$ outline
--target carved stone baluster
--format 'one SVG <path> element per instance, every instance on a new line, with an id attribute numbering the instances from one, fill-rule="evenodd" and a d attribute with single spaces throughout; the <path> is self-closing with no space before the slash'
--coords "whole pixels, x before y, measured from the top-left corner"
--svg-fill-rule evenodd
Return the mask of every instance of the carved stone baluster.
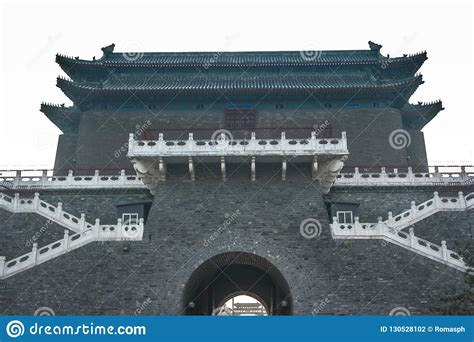
<path id="1" fill-rule="evenodd" d="M 65 229 L 64 231 L 63 242 L 64 250 L 69 250 L 70 244 L 69 234 L 69 230 Z"/>
<path id="2" fill-rule="evenodd" d="M 409 229 L 409 243 L 411 248 L 415 248 L 416 244 L 416 239 L 414 233 L 414 229 L 415 228 L 411 227 Z"/>
<path id="3" fill-rule="evenodd" d="M 441 240 L 441 245 L 442 249 L 441 247 L 442 256 L 443 260 L 447 261 L 448 259 L 448 252 L 447 245 L 445 240 L 443 240 L 442 242 Z"/>

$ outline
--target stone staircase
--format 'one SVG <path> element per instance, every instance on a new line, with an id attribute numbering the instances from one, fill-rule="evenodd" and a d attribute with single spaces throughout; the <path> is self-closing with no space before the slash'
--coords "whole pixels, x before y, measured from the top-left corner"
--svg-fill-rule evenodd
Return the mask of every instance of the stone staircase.
<path id="1" fill-rule="evenodd" d="M 435 191 L 433 198 L 417 206 L 412 201 L 412 208 L 392 218 L 389 213 L 389 219 L 383 222 L 381 217 L 377 223 L 360 223 L 357 216 L 354 223 L 339 223 L 335 217 L 331 226 L 331 234 L 334 239 L 381 239 L 399 246 L 426 257 L 464 272 L 467 272 L 471 270 L 459 254 L 447 248 L 446 241 L 442 241 L 441 245 L 437 245 L 427 240 L 415 236 L 413 227 L 410 227 L 408 233 L 400 230 L 405 228 L 439 211 L 459 211 L 472 209 L 474 206 L 474 192 L 465 196 L 461 193 L 456 197 L 446 197 L 440 198 Z"/>
<path id="2" fill-rule="evenodd" d="M 35 193 L 33 198 L 21 198 L 17 192 L 13 198 L 0 192 L 0 208 L 7 210 L 14 213 L 35 213 L 46 218 L 47 219 L 73 231 L 79 233 L 93 226 L 91 223 L 86 222 L 85 215 L 81 214 L 79 218 L 63 210 L 61 201 L 57 206 L 52 205 L 44 201 L 39 198 L 39 193 Z"/>
<path id="3" fill-rule="evenodd" d="M 445 211 L 464 211 L 474 208 L 474 192 L 464 196 L 463 192 L 459 192 L 457 197 L 439 197 L 438 192 L 434 192 L 434 197 L 420 204 L 416 205 L 415 201 L 411 201 L 411 208 L 395 216 L 392 215 L 392 211 L 388 213 L 388 219 L 382 222 L 388 227 L 396 231 L 399 231 L 412 225 L 438 212 Z"/>
<path id="4" fill-rule="evenodd" d="M 95 224 L 90 224 L 85 221 L 85 215 L 81 213 L 81 219 L 63 211 L 61 203 L 56 207 L 39 199 L 39 194 L 35 194 L 34 198 L 24 199 L 20 199 L 17 193 L 13 198 L 0 192 L 0 207 L 15 213 L 36 213 L 51 220 L 67 228 L 64 232 L 63 238 L 59 240 L 42 247 L 38 247 L 38 243 L 34 243 L 31 252 L 25 254 L 13 259 L 6 261 L 5 256 L 0 256 L 0 279 L 4 279 L 21 272 L 71 251 L 79 248 L 91 242 L 98 241 L 138 241 L 142 240 L 144 227 L 143 218 L 137 224 L 122 224 L 121 219 L 118 219 L 117 224 L 101 225 L 99 219 L 95 219 Z M 70 230 L 77 232 L 70 235 Z"/>

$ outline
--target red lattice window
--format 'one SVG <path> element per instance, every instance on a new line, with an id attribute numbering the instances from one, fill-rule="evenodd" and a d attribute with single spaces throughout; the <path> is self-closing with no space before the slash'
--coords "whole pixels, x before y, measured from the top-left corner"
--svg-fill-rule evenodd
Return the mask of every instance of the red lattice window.
<path id="1" fill-rule="evenodd" d="M 251 129 L 255 128 L 256 124 L 256 110 L 254 109 L 232 108 L 234 109 L 225 109 L 225 129 Z"/>

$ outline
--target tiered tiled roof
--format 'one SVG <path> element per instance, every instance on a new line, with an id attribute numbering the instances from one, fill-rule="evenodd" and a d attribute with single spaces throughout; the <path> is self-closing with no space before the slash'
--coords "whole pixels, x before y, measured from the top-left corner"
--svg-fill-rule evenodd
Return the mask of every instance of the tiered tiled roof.
<path id="1" fill-rule="evenodd" d="M 68 96 L 75 100 L 75 95 L 85 91 L 88 95 L 92 93 L 123 92 L 171 92 L 175 91 L 204 93 L 215 92 L 267 91 L 271 89 L 275 92 L 289 92 L 301 90 L 310 91 L 314 93 L 333 94 L 341 93 L 345 94 L 350 93 L 396 91 L 401 93 L 410 88 L 415 88 L 423 82 L 421 75 L 401 80 L 378 80 L 368 75 L 350 75 L 340 76 L 332 74 L 321 75 L 253 76 L 212 76 L 208 77 L 204 75 L 181 77 L 174 76 L 136 77 L 111 77 L 101 84 L 79 83 L 61 77 L 57 79 L 57 85 Z"/>
<path id="2" fill-rule="evenodd" d="M 356 64 L 378 64 L 389 60 L 387 64 L 398 63 L 421 63 L 427 58 L 425 52 L 393 58 L 386 57 L 377 52 L 370 50 L 341 50 L 339 51 L 316 51 L 314 58 L 305 56 L 305 52 L 295 51 L 284 51 L 278 52 L 272 51 L 250 52 L 199 52 L 141 53 L 137 52 L 129 53 L 125 52 L 104 54 L 102 58 L 93 61 L 76 58 L 60 54 L 56 55 L 56 61 L 62 66 L 82 65 L 92 67 L 103 66 L 107 67 L 124 66 L 176 67 L 191 66 L 201 66 L 211 62 L 214 66 L 259 66 L 308 65 L 333 65 Z"/>
<path id="3" fill-rule="evenodd" d="M 97 59 L 83 60 L 78 57 L 69 57 L 57 54 L 56 60 L 70 79 L 59 77 L 56 85 L 81 109 L 92 108 L 97 105 L 104 104 L 113 98 L 134 95 L 139 97 L 143 94 L 143 102 L 155 99 L 164 99 L 168 97 L 202 95 L 212 99 L 221 94 L 243 96 L 265 93 L 278 96 L 288 94 L 299 97 L 311 94 L 325 98 L 334 95 L 340 101 L 351 98 L 358 97 L 366 102 L 375 97 L 401 109 L 419 85 L 423 83 L 421 75 L 414 75 L 426 59 L 426 52 L 392 58 L 380 53 L 381 45 L 369 42 L 369 50 L 317 51 L 205 52 L 145 52 L 132 52 L 124 53 L 114 52 L 114 44 L 103 48 L 103 56 Z M 71 127 L 71 116 L 68 109 L 41 106 L 43 110 L 54 123 L 67 129 Z M 411 114 L 416 108 L 407 108 L 406 122 L 415 126 L 423 125 L 421 121 L 412 120 L 417 115 Z M 61 118 L 64 114 L 68 119 Z"/>
<path id="4" fill-rule="evenodd" d="M 211 66 L 215 68 L 251 68 L 274 67 L 309 67 L 315 68 L 351 66 L 372 66 L 381 71 L 405 68 L 407 73 L 415 74 L 427 58 L 426 52 L 392 58 L 380 54 L 380 45 L 370 43 L 371 49 L 364 50 L 312 51 L 271 51 L 249 52 L 140 52 L 113 52 L 114 45 L 109 46 L 102 49 L 104 53 L 100 59 L 87 60 L 58 54 L 55 60 L 72 80 L 87 80 L 91 81 L 103 80 L 109 72 L 114 72 L 118 69 L 153 68 L 190 68 L 194 73 L 196 69 L 203 70 Z"/>
<path id="5" fill-rule="evenodd" d="M 444 110 L 441 99 L 427 103 L 420 102 L 416 105 L 410 104 L 406 104 L 402 109 L 402 119 L 405 127 L 417 129 L 421 129 L 435 117 L 440 111 Z"/>
<path id="6" fill-rule="evenodd" d="M 65 107 L 65 105 L 60 105 L 48 103 L 42 103 L 41 106 L 40 111 L 44 113 L 62 132 L 70 132 L 74 131 L 77 127 L 80 120 L 79 111 L 73 107 Z"/>

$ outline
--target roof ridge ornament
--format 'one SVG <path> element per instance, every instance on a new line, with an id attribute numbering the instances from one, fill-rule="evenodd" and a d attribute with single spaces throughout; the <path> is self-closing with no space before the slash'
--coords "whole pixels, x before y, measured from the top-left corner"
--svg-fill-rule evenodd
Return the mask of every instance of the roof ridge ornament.
<path id="1" fill-rule="evenodd" d="M 382 47 L 382 45 L 375 43 L 371 41 L 368 42 L 370 50 L 375 51 L 380 51 Z"/>
<path id="2" fill-rule="evenodd" d="M 102 48 L 100 49 L 102 50 L 104 54 L 112 53 L 114 52 L 115 44 L 113 43 L 109 45 Z"/>

